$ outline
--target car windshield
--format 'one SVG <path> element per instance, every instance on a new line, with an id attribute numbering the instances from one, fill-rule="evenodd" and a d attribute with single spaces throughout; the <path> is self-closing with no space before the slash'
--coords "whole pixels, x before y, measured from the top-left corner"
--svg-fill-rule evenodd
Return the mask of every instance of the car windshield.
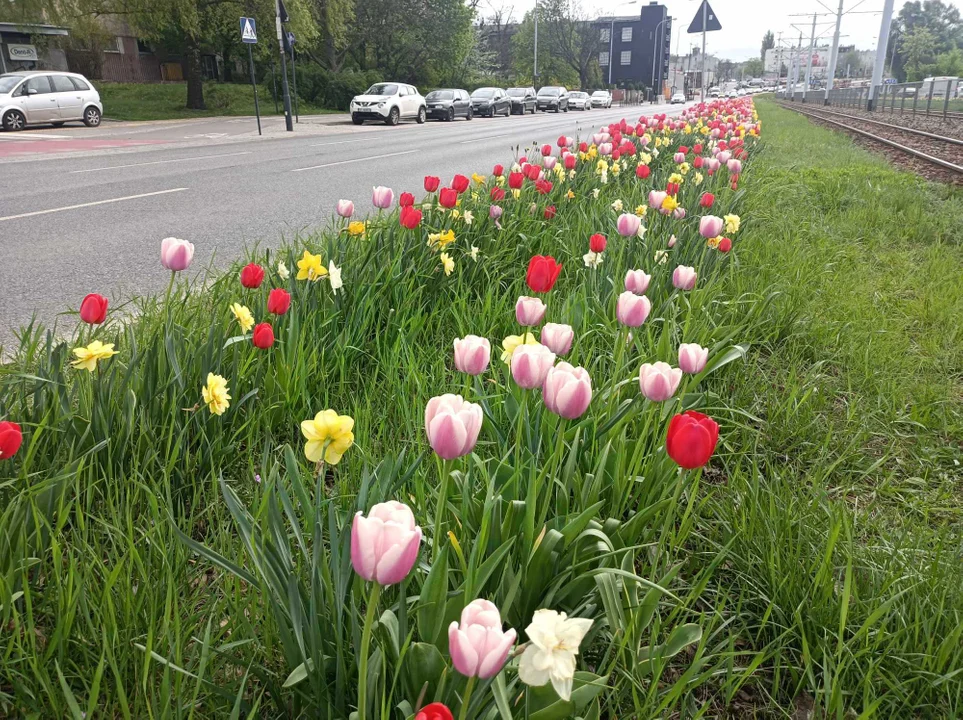
<path id="1" fill-rule="evenodd" d="M 490 88 L 483 88 L 475 90 L 470 97 L 477 98 L 488 98 L 494 96 L 494 89 Z"/>
<path id="2" fill-rule="evenodd" d="M 527 90 L 523 88 L 510 88 L 507 92 L 509 96 L 516 97 L 521 97 L 526 96 Z"/>
<path id="3" fill-rule="evenodd" d="M 538 94 L 544 96 L 557 96 L 559 93 L 559 89 L 552 87 L 546 87 L 539 90 Z"/>
<path id="4" fill-rule="evenodd" d="M 454 95 L 453 91 L 449 90 L 441 90 L 435 91 L 429 93 L 426 98 L 428 100 L 449 100 L 453 99 Z"/>
<path id="5" fill-rule="evenodd" d="M 372 85 L 364 94 L 371 95 L 376 95 L 389 96 L 397 94 L 398 90 L 397 84 L 380 83 Z"/>
<path id="6" fill-rule="evenodd" d="M 23 78 L 22 76 L 12 75 L 4 75 L 0 77 L 0 93 L 9 93 Z"/>
<path id="7" fill-rule="evenodd" d="M 581 99 L 585 97 L 585 94 L 580 92 L 572 92 L 574 93 L 570 93 L 570 97 L 573 98 L 577 99 Z"/>

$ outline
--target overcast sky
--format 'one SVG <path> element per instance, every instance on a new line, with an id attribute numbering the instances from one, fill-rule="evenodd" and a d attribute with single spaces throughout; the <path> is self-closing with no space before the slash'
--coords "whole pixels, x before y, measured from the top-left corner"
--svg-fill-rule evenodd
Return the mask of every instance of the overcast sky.
<path id="1" fill-rule="evenodd" d="M 771 29 L 777 37 L 781 31 L 783 41 L 798 42 L 800 30 L 793 24 L 803 28 L 804 45 L 808 45 L 814 12 L 823 13 L 817 20 L 817 44 L 831 44 L 835 19 L 826 6 L 836 10 L 839 0 L 725 0 L 708 0 L 722 26 L 722 30 L 707 34 L 707 52 L 732 60 L 743 60 L 758 55 L 764 33 Z M 841 44 L 853 45 L 862 50 L 875 49 L 880 26 L 883 0 L 844 0 L 844 10 L 852 10 L 853 14 L 844 15 L 841 30 Z M 701 4 L 701 0 L 661 0 L 675 19 L 672 40 L 672 53 L 676 54 L 678 45 L 684 55 L 689 44 L 701 43 L 701 35 L 687 35 L 685 31 Z M 591 16 L 614 14 L 625 15 L 638 13 L 642 4 L 647 4 L 649 0 L 628 1 L 614 0 L 578 0 L 587 14 Z M 516 21 L 535 5 L 535 0 L 480 0 L 479 9 L 483 16 L 491 15 L 491 8 L 501 9 L 505 16 L 511 11 L 512 19 Z M 907 0 L 895 0 L 895 15 Z M 963 0 L 950 0 L 958 8 Z M 792 17 L 805 14 L 809 17 Z"/>

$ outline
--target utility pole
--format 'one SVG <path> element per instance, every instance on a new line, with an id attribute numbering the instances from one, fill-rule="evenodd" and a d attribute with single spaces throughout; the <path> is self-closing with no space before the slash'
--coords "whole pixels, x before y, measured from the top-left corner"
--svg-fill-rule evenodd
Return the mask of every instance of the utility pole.
<path id="1" fill-rule="evenodd" d="M 703 30 L 702 35 L 702 57 L 701 100 L 704 104 L 706 97 L 706 84 L 707 80 L 706 59 L 706 38 L 707 14 L 708 5 L 705 1 L 702 5 L 702 26 Z"/>
<path id="2" fill-rule="evenodd" d="M 803 102 L 806 102 L 807 93 L 811 83 L 812 63 L 814 48 L 817 16 L 814 12 L 812 23 L 811 38 L 809 52 L 808 62 L 805 80 L 805 85 L 803 89 Z"/>
<path id="3" fill-rule="evenodd" d="M 884 0 L 884 4 L 877 47 L 875 63 L 870 86 L 867 106 L 867 110 L 873 110 L 875 105 L 877 87 L 881 84 L 886 56 L 894 4 L 894 0 Z"/>
<path id="4" fill-rule="evenodd" d="M 837 66 L 841 23 L 843 12 L 843 4 L 844 0 L 839 0 L 839 5 L 836 17 L 836 21 L 827 79 L 824 97 L 824 105 L 830 104 L 830 91 L 832 90 Z"/>
<path id="5" fill-rule="evenodd" d="M 285 114 L 285 121 L 286 131 L 293 132 L 293 125 L 291 109 L 291 103 L 286 64 L 286 54 L 282 24 L 282 7 L 281 0 L 276 0 L 276 28 L 280 51 L 281 62 L 282 82 L 283 102 Z M 284 20 L 288 19 L 286 11 L 284 13 Z"/>
<path id="6" fill-rule="evenodd" d="M 537 63 L 538 41 L 538 2 L 536 1 L 534 11 L 534 50 L 533 73 L 533 84 L 538 85 L 538 67 Z M 524 113 L 524 104 L 523 106 L 523 115 Z M 610 58 L 610 65 L 611 63 L 611 56 Z"/>

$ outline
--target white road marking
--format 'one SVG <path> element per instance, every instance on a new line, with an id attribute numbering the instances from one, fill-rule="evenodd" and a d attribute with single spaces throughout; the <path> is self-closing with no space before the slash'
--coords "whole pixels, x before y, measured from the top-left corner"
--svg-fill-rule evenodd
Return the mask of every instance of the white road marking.
<path id="1" fill-rule="evenodd" d="M 398 156 L 419 152 L 415 150 L 405 151 L 352 159 L 322 164 L 308 167 L 293 169 L 292 172 L 298 172 L 352 163 Z"/>
<path id="2" fill-rule="evenodd" d="M 38 211 L 15 215 L 0 217 L 0 222 L 24 218 L 59 212 L 131 200 L 179 192 L 187 190 L 189 188 L 176 188 L 172 189 L 110 199 Z"/>
<path id="3" fill-rule="evenodd" d="M 504 133 L 502 134 L 482 137 L 464 141 L 460 141 L 459 145 L 460 144 L 466 144 L 504 137 L 515 134 L 517 133 Z"/>
<path id="4" fill-rule="evenodd" d="M 46 134 L 34 133 L 28 133 L 14 136 L 10 135 L 0 135 L 0 140 L 24 141 L 37 140 L 45 140 L 49 139 L 53 140 L 64 139 L 71 139 L 77 136 L 70 136 Z"/>
<path id="5" fill-rule="evenodd" d="M 97 168 L 70 171 L 71 174 L 86 173 L 150 165 L 181 162 L 222 157 L 231 157 L 251 154 L 251 151 L 220 154 L 177 159 L 163 160 L 137 163 L 115 166 L 109 166 Z"/>
<path id="6" fill-rule="evenodd" d="M 355 140 L 350 140 L 334 142 L 330 142 L 310 145 L 310 147 L 319 147 L 324 146 L 345 144 L 352 143 L 363 142 L 366 140 L 360 139 Z"/>

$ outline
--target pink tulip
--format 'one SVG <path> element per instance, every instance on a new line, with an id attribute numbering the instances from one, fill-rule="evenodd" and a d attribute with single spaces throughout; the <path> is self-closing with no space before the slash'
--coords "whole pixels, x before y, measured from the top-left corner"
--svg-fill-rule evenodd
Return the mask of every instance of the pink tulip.
<path id="1" fill-rule="evenodd" d="M 645 322 L 651 310 L 651 303 L 647 297 L 643 295 L 637 295 L 629 291 L 620 294 L 617 304 L 617 319 L 623 325 L 630 327 L 639 327 Z"/>
<path id="2" fill-rule="evenodd" d="M 727 151 L 721 151 L 714 157 L 720 164 L 724 164 L 728 163 L 728 162 L 731 157 L 731 153 Z"/>
<path id="3" fill-rule="evenodd" d="M 349 200 L 339 199 L 336 205 L 336 211 L 339 216 L 343 218 L 350 218 L 354 212 L 354 205 L 352 201 Z"/>
<path id="4" fill-rule="evenodd" d="M 669 248 L 673 248 L 676 244 L 677 243 L 677 239 L 675 235 L 673 235 L 675 234 L 671 235 L 667 245 Z"/>
<path id="5" fill-rule="evenodd" d="M 621 214 L 617 221 L 617 232 L 624 237 L 628 237 L 637 235 L 641 226 L 641 219 L 637 216 L 633 214 Z"/>
<path id="6" fill-rule="evenodd" d="M 580 417 L 587 409 L 592 397 L 592 390 L 591 379 L 587 371 L 581 367 L 574 367 L 568 363 L 563 361 L 548 371 L 543 386 L 543 397 L 547 408 L 553 413 L 567 419 L 574 419 Z"/>
<path id="7" fill-rule="evenodd" d="M 612 154 L 613 148 L 613 144 L 608 142 L 604 142 L 598 146 L 598 151 L 601 156 L 608 156 Z"/>
<path id="8" fill-rule="evenodd" d="M 680 265 L 676 267 L 673 272 L 672 279 L 673 286 L 680 290 L 691 291 L 695 287 L 697 280 L 697 273 L 693 267 Z"/>
<path id="9" fill-rule="evenodd" d="M 708 356 L 708 350 L 695 343 L 684 343 L 679 346 L 678 354 L 680 370 L 688 374 L 697 374 L 705 368 Z"/>
<path id="10" fill-rule="evenodd" d="M 662 402 L 670 398 L 675 394 L 682 376 L 682 370 L 677 368 L 673 369 L 666 363 L 660 361 L 653 364 L 645 363 L 640 367 L 640 388 L 644 397 L 653 402 Z"/>
<path id="11" fill-rule="evenodd" d="M 527 389 L 534 389 L 542 386 L 546 376 L 556 359 L 555 354 L 546 346 L 539 344 L 535 345 L 522 345 L 516 348 L 511 359 L 511 372 L 514 380 L 521 387 Z"/>
<path id="12" fill-rule="evenodd" d="M 709 239 L 717 237 L 722 233 L 724 226 L 724 220 L 718 216 L 710 215 L 701 216 L 699 227 L 699 232 L 702 237 Z"/>
<path id="13" fill-rule="evenodd" d="M 674 219 L 681 220 L 686 217 L 686 211 L 683 207 L 678 207 L 672 212 Z"/>
<path id="14" fill-rule="evenodd" d="M 376 207 L 382 209 L 390 208 L 394 199 L 394 194 L 392 189 L 382 186 L 377 186 L 373 188 L 372 197 L 372 204 Z"/>
<path id="15" fill-rule="evenodd" d="M 685 153 L 678 152 L 674 154 L 673 159 L 676 164 L 680 164 L 684 162 L 686 158 Z"/>
<path id="16" fill-rule="evenodd" d="M 351 560 L 356 573 L 365 580 L 375 582 L 383 586 L 396 584 L 405 579 L 416 562 L 422 537 L 421 528 L 417 526 L 411 508 L 395 500 L 374 505 L 366 518 L 360 510 L 354 517 L 351 536 Z"/>
<path id="17" fill-rule="evenodd" d="M 459 395 L 445 394 L 430 399 L 425 409 L 425 428 L 431 447 L 440 458 L 449 460 L 469 454 L 474 448 L 482 425 L 483 414 L 480 406 L 466 401 Z"/>
<path id="18" fill-rule="evenodd" d="M 502 216 L 503 210 L 500 206 L 496 205 L 491 205 L 489 208 L 489 214 L 490 218 L 497 221 Z"/>
<path id="19" fill-rule="evenodd" d="M 162 240 L 161 249 L 161 260 L 162 264 L 165 268 L 174 272 L 179 272 L 187 269 L 190 265 L 192 261 L 194 253 L 194 245 L 187 241 L 171 237 Z"/>
<path id="20" fill-rule="evenodd" d="M 605 133 L 595 133 L 592 137 L 592 142 L 597 146 L 602 144 L 607 139 L 608 135 Z"/>
<path id="21" fill-rule="evenodd" d="M 490 361 L 490 344 L 488 339 L 468 334 L 466 337 L 454 340 L 454 361 L 456 369 L 461 372 L 474 376 L 484 373 L 488 368 Z"/>
<path id="22" fill-rule="evenodd" d="M 710 175 L 717 171 L 721 164 L 719 160 L 715 158 L 711 158 L 706 161 L 705 166 L 707 170 Z"/>
<path id="23" fill-rule="evenodd" d="M 534 326 L 539 324 L 544 317 L 547 307 L 540 299 L 534 297 L 520 296 L 516 303 L 515 309 L 516 319 L 518 323 L 524 326 Z"/>
<path id="24" fill-rule="evenodd" d="M 639 295 L 643 295 L 646 291 L 651 280 L 651 276 L 646 274 L 642 269 L 627 271 L 624 284 L 626 291 Z"/>
<path id="25" fill-rule="evenodd" d="M 542 344 L 549 348 L 555 355 L 566 355 L 571 349 L 574 337 L 574 332 L 571 326 L 566 324 L 547 323 L 542 329 L 540 339 Z"/>
<path id="26" fill-rule="evenodd" d="M 663 202 L 667 196 L 667 192 L 653 190 L 649 193 L 648 202 L 650 209 L 661 209 Z"/>
<path id="27" fill-rule="evenodd" d="M 730 174 L 735 175 L 740 175 L 742 168 L 742 164 L 740 160 L 734 158 L 730 158 L 727 163 L 727 168 Z"/>
<path id="28" fill-rule="evenodd" d="M 449 650 L 455 669 L 464 676 L 488 679 L 498 674 L 507 660 L 509 652 L 517 637 L 515 629 L 502 630 L 502 622 L 498 608 L 488 600 L 476 599 L 470 603 L 463 609 L 460 622 L 452 622 L 449 628 Z"/>
<path id="29" fill-rule="evenodd" d="M 547 156 L 543 158 L 543 167 L 547 170 L 552 170 L 555 166 L 557 162 L 557 158 L 553 156 Z"/>

